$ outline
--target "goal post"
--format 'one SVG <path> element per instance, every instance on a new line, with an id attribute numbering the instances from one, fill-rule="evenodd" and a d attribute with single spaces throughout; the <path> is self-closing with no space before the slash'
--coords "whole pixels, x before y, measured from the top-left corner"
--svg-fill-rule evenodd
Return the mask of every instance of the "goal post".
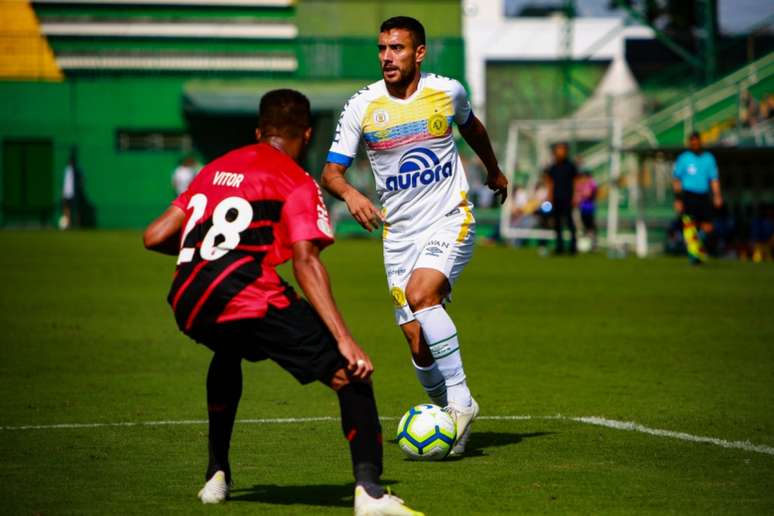
<path id="1" fill-rule="evenodd" d="M 640 257 L 648 254 L 648 237 L 637 163 L 633 156 L 624 152 L 622 148 L 623 127 L 621 121 L 611 117 L 594 118 L 570 118 L 550 120 L 513 120 L 509 125 L 505 153 L 505 167 L 509 182 L 509 194 L 500 214 L 500 234 L 505 241 L 528 240 L 552 240 L 555 236 L 554 230 L 548 227 L 514 223 L 514 190 L 521 187 L 530 195 L 540 195 L 543 172 L 551 161 L 551 147 L 558 142 L 568 143 L 571 158 L 580 161 L 579 169 L 590 172 L 598 186 L 597 209 L 598 244 L 613 252 L 632 250 Z M 622 205 L 626 207 L 626 219 L 624 224 L 621 212 Z"/>

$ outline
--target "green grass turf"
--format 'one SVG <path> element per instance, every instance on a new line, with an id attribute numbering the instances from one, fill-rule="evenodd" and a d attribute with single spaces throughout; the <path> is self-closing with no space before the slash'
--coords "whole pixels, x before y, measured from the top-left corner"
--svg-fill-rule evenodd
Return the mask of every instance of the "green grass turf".
<path id="1" fill-rule="evenodd" d="M 694 434 L 774 446 L 774 266 L 715 261 L 703 268 L 690 268 L 683 259 L 538 258 L 533 252 L 480 247 L 457 287 L 450 311 L 459 329 L 469 382 L 486 415 L 599 416 Z M 0 232 L 0 426 L 41 424 L 205 419 L 204 380 L 210 353 L 179 334 L 164 299 L 175 260 L 143 251 L 138 232 Z M 385 443 L 385 479 L 401 497 L 429 514 L 572 513 L 774 514 L 774 456 L 551 419 L 513 421 L 482 420 L 475 425 L 468 459 L 438 463 L 415 463 L 404 460 L 396 444 Z M 295 424 L 237 424 L 231 455 L 237 485 L 232 502 L 220 507 L 203 507 L 196 498 L 206 460 L 206 425 L 64 429 L 0 430 L 0 497 L 3 514 L 347 514 L 352 510 L 348 449 L 335 420 Z M 375 384 L 381 415 L 396 416 L 425 398 L 413 374 L 404 342 L 393 322 L 378 242 L 342 241 L 324 253 L 339 303 L 355 334 L 376 362 Z M 272 363 L 244 365 L 245 385 L 239 418 L 338 416 L 336 397 L 321 385 L 302 387 Z M 385 433 L 391 437 L 397 420 L 386 420 Z"/>

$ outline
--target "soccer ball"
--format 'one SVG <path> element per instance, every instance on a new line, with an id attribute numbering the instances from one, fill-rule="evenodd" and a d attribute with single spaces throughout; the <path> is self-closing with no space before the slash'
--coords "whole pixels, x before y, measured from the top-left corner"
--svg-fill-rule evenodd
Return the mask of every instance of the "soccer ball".
<path id="1" fill-rule="evenodd" d="M 402 451 L 412 460 L 440 460 L 446 457 L 452 448 L 456 434 L 455 424 L 451 417 L 438 406 L 430 404 L 422 404 L 411 408 L 401 419 L 397 431 L 397 441 Z"/>

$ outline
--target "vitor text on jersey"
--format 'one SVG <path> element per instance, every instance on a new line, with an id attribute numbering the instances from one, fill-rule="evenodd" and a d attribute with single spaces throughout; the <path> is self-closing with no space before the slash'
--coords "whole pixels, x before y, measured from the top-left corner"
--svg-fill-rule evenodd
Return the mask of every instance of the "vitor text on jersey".
<path id="1" fill-rule="evenodd" d="M 399 161 L 399 174 L 387 177 L 386 186 L 389 191 L 403 190 L 416 187 L 420 185 L 428 185 L 435 182 L 439 182 L 452 175 L 452 163 L 448 162 L 441 165 L 438 156 L 432 151 L 423 147 L 417 147 L 406 152 Z"/>
<path id="2" fill-rule="evenodd" d="M 244 175 L 239 173 L 220 171 L 216 171 L 214 175 L 212 183 L 213 185 L 226 186 L 237 188 L 241 185 L 241 183 L 244 179 Z"/>

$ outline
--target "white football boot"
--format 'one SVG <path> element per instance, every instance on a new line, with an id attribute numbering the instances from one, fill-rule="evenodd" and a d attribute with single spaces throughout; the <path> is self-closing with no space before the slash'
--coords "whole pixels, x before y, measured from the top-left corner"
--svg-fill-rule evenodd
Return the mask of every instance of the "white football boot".
<path id="1" fill-rule="evenodd" d="M 229 492 L 229 488 L 224 471 L 219 470 L 206 482 L 204 486 L 199 492 L 197 496 L 204 504 L 215 504 L 224 502 L 228 498 Z"/>
<path id="2" fill-rule="evenodd" d="M 424 516 L 422 512 L 415 511 L 406 506 L 403 500 L 393 495 L 386 492 L 379 498 L 372 498 L 361 485 L 357 485 L 355 490 L 354 505 L 354 516 Z"/>
<path id="3" fill-rule="evenodd" d="M 473 422 L 479 414 L 479 406 L 475 399 L 471 398 L 471 406 L 464 408 L 451 404 L 444 408 L 454 421 L 456 426 L 456 440 L 449 456 L 459 456 L 464 454 L 467 442 L 470 436 L 471 426 Z"/>

